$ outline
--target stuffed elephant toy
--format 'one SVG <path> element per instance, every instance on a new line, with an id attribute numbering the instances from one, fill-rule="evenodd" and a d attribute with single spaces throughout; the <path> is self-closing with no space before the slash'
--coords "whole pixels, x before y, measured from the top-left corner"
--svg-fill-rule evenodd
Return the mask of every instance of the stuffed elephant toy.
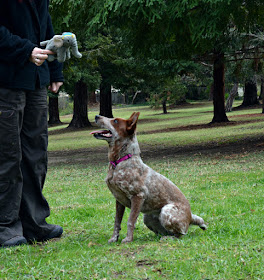
<path id="1" fill-rule="evenodd" d="M 80 58 L 82 57 L 82 55 L 78 50 L 77 40 L 75 34 L 74 34 L 70 32 L 65 32 L 61 35 L 56 35 L 51 39 L 46 41 L 40 42 L 40 46 L 46 47 L 44 48 L 50 50 L 55 53 L 53 54 L 55 55 L 48 55 L 48 59 L 47 60 L 51 62 L 52 61 L 56 59 L 61 63 L 68 59 L 70 59 L 71 55 L 71 51 L 75 57 Z"/>

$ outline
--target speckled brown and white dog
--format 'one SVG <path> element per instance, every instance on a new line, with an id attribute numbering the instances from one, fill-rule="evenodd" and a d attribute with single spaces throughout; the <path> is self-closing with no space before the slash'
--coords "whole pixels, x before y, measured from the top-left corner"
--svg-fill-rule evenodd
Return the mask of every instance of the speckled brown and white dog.
<path id="1" fill-rule="evenodd" d="M 108 155 L 110 163 L 106 182 L 110 190 L 116 199 L 116 215 L 113 235 L 109 242 L 116 242 L 118 239 L 125 207 L 131 208 L 131 210 L 127 225 L 127 236 L 121 242 L 131 242 L 133 239 L 133 233 L 136 221 L 140 212 L 144 212 L 144 224 L 151 230 L 157 234 L 174 236 L 179 237 L 186 234 L 190 224 L 197 225 L 205 231 L 206 226 L 202 218 L 191 213 L 190 205 L 188 201 L 181 191 L 172 182 L 143 163 L 140 154 L 140 150 L 135 133 L 139 113 L 133 113 L 129 119 L 114 118 L 110 119 L 102 116 L 95 116 L 95 123 L 106 130 L 92 132 L 95 138 L 106 140 L 109 145 Z"/>

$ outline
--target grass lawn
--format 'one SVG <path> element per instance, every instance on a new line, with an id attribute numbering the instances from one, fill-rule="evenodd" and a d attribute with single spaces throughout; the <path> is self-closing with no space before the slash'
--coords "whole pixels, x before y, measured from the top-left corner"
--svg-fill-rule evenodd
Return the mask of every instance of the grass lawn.
<path id="1" fill-rule="evenodd" d="M 190 201 L 193 213 L 203 217 L 208 226 L 208 231 L 203 231 L 197 227 L 190 227 L 187 235 L 181 239 L 161 238 L 147 229 L 143 223 L 141 214 L 138 220 L 134 234 L 134 242 L 127 244 L 116 243 L 110 244 L 106 243 L 112 234 L 115 211 L 115 201 L 104 181 L 107 170 L 107 143 L 95 140 L 89 133 L 96 128 L 73 132 L 64 132 L 64 126 L 52 128 L 49 143 L 50 156 L 60 158 L 66 157 L 65 161 L 50 162 L 44 193 L 51 207 L 51 215 L 48 219 L 48 223 L 55 223 L 64 227 L 64 233 L 61 239 L 44 243 L 11 248 L 0 249 L 0 279 L 162 279 L 264 279 L 264 233 L 263 224 L 264 202 L 264 174 L 263 170 L 264 148 L 264 116 L 260 108 L 233 112 L 227 114 L 231 124 L 224 126 L 203 126 L 212 120 L 212 105 L 208 103 L 173 110 L 167 115 L 163 115 L 146 107 L 133 107 L 114 109 L 114 116 L 127 117 L 134 111 L 141 111 L 138 127 L 138 137 L 145 163 L 171 180 L 179 187 Z M 127 208 L 120 234 L 120 241 L 126 236 L 126 223 L 129 212 Z M 96 112 L 89 112 L 89 118 L 91 122 Z M 78 151 L 77 155 L 84 160 L 79 161 L 73 151 Z M 66 122 L 68 117 L 61 119 Z"/>

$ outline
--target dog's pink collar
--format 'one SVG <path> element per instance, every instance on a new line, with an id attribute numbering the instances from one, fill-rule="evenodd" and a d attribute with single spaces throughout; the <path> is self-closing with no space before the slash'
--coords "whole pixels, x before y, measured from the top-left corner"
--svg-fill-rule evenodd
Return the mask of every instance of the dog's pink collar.
<path id="1" fill-rule="evenodd" d="M 133 156 L 131 154 L 127 154 L 127 155 L 115 161 L 110 161 L 110 165 L 111 163 L 113 167 L 116 168 L 117 164 L 118 164 L 123 161 L 127 160 Z"/>

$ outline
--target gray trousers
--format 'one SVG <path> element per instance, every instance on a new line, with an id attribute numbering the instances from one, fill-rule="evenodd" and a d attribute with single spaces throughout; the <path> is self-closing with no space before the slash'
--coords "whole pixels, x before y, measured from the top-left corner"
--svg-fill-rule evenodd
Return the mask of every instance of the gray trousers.
<path id="1" fill-rule="evenodd" d="M 0 244 L 16 236 L 23 236 L 29 240 L 41 239 L 49 233 L 52 229 L 52 225 L 47 224 L 45 220 L 50 214 L 49 206 L 42 193 L 44 183 L 47 170 L 47 147 L 48 143 L 47 120 L 47 93 L 46 89 L 38 89 L 34 91 L 25 91 L 0 88 Z"/>

